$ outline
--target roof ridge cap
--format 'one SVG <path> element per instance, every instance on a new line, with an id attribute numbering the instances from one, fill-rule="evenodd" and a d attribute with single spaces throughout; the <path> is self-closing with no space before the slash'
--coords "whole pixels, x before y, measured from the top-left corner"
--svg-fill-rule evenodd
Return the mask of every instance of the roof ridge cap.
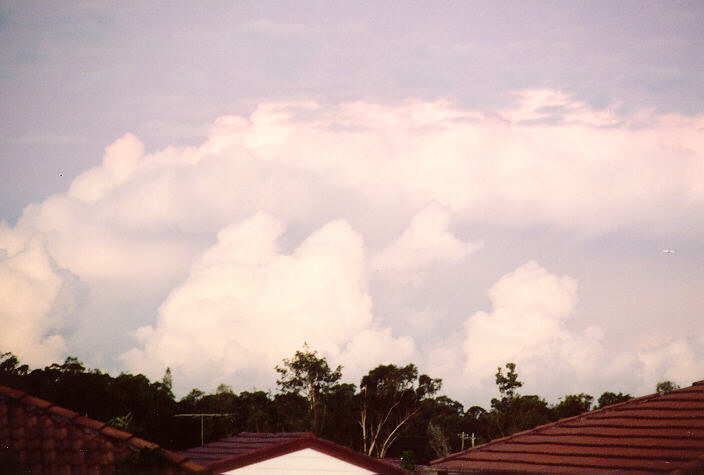
<path id="1" fill-rule="evenodd" d="M 113 439 L 119 439 L 115 435 L 108 433 L 102 432 L 106 429 L 109 429 L 114 432 L 125 434 L 130 436 L 120 440 L 127 443 L 132 439 L 137 438 L 135 434 L 121 429 L 111 425 L 106 422 L 102 428 L 98 431 L 104 436 Z"/>
<path id="2" fill-rule="evenodd" d="M 3 395 L 8 398 L 18 401 L 20 401 L 31 395 L 24 391 L 4 385 L 0 385 L 0 395 Z M 50 401 L 45 401 L 48 403 Z"/>
<path id="3" fill-rule="evenodd" d="M 189 457 L 179 452 L 167 449 L 158 444 L 139 437 L 129 432 L 123 431 L 119 429 L 114 429 L 116 430 L 130 435 L 130 437 L 123 440 L 123 442 L 134 448 L 140 448 L 139 446 L 145 447 L 149 445 L 155 445 L 153 449 L 162 452 L 164 455 L 178 466 L 187 468 L 197 472 L 207 470 L 204 466 L 192 461 Z M 100 432 L 102 436 L 115 440 L 119 440 L 118 438 Z"/>
<path id="4" fill-rule="evenodd" d="M 49 401 L 47 401 L 50 405 L 43 409 L 41 409 L 45 411 L 50 414 L 62 417 L 71 422 L 74 423 L 77 418 L 81 416 L 78 412 L 58 405 Z M 75 415 L 69 417 L 65 414 L 62 414 L 62 412 L 74 413 Z"/>

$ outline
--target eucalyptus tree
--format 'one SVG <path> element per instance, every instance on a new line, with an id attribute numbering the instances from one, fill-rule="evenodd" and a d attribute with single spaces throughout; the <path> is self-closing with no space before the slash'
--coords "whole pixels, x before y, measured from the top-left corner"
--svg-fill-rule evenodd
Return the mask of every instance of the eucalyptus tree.
<path id="1" fill-rule="evenodd" d="M 416 367 L 413 363 L 400 367 L 391 364 L 377 366 L 362 378 L 360 386 L 360 417 L 359 422 L 362 433 L 363 450 L 366 454 L 384 458 L 389 448 L 402 432 L 406 424 L 421 411 L 423 401 L 437 392 L 441 386 L 441 379 L 434 379 L 425 374 L 419 375 Z"/>
<path id="2" fill-rule="evenodd" d="M 310 428 L 316 434 L 320 434 L 325 412 L 324 401 L 325 397 L 341 379 L 342 366 L 337 366 L 333 371 L 324 357 L 319 357 L 316 351 L 311 351 L 306 342 L 302 350 L 298 350 L 292 359 L 283 359 L 283 365 L 274 367 L 279 376 L 277 383 L 280 391 L 284 393 L 293 393 L 301 395 L 307 400 L 310 417 Z"/>

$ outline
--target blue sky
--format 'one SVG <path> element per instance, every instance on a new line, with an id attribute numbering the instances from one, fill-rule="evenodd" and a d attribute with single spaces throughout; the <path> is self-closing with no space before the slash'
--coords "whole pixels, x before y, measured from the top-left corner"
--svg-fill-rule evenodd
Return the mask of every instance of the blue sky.
<path id="1" fill-rule="evenodd" d="M 352 382 L 377 363 L 414 361 L 427 373 L 444 379 L 447 393 L 465 403 L 485 403 L 492 396 L 495 367 L 516 360 L 527 389 L 553 399 L 570 392 L 649 391 L 663 378 L 685 384 L 701 378 L 704 226 L 703 7 L 697 2 L 365 2 L 172 2 L 169 7 L 149 2 L 1 2 L 0 11 L 0 317 L 12 331 L 0 337 L 0 347 L 34 364 L 45 364 L 70 354 L 104 370 L 144 371 L 157 378 L 171 365 L 179 390 L 227 383 L 238 389 L 272 387 L 274 365 L 307 341 L 336 363 L 343 364 Z"/>

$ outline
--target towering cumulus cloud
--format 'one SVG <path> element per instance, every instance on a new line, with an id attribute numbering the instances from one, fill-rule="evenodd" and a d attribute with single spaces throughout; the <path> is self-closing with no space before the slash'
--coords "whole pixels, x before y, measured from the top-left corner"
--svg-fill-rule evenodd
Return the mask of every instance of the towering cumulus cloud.
<path id="1" fill-rule="evenodd" d="M 501 277 L 488 292 L 492 307 L 490 312 L 478 311 L 465 320 L 463 331 L 434 348 L 429 354 L 429 366 L 439 375 L 445 375 L 449 384 L 448 389 L 471 400 L 488 402 L 485 395 L 495 393 L 494 378 L 497 368 L 508 362 L 516 363 L 526 393 L 536 393 L 554 399 L 567 393 L 585 391 L 594 394 L 611 387 L 630 387 L 641 393 L 653 391 L 654 381 L 666 379 L 685 381 L 698 378 L 698 365 L 702 360 L 703 338 L 660 338 L 658 342 L 642 342 L 638 352 L 622 347 L 607 349 L 606 338 L 601 328 L 595 324 L 578 331 L 570 328 L 569 321 L 573 316 L 578 301 L 576 280 L 568 275 L 554 275 L 534 261 L 530 261 Z"/>
<path id="2" fill-rule="evenodd" d="M 306 342 L 358 374 L 365 366 L 387 361 L 403 361 L 413 354 L 413 344 L 407 339 L 394 339 L 388 329 L 378 329 L 373 321 L 365 274 L 365 256 L 361 237 L 343 221 L 330 222 L 312 234 L 289 255 L 282 253 L 276 244 L 284 229 L 283 224 L 264 214 L 258 214 L 240 223 L 232 224 L 218 233 L 218 242 L 198 259 L 185 282 L 173 290 L 160 308 L 156 326 L 141 327 L 137 333 L 144 349 L 135 349 L 122 356 L 126 364 L 134 370 L 143 370 L 145 363 L 156 374 L 168 365 L 177 373 L 192 381 L 212 385 L 225 379 L 241 386 L 269 387 L 272 381 L 273 368 L 284 356 L 292 354 Z"/>
<path id="3" fill-rule="evenodd" d="M 64 354 L 67 345 L 59 331 L 65 328 L 75 310 L 74 301 L 78 294 L 79 287 L 74 276 L 64 270 L 58 269 L 48 254 L 42 241 L 38 236 L 26 237 L 0 223 L 0 303 L 0 320 L 2 327 L 0 334 L 0 348 L 4 351 L 12 351 L 23 361 L 35 366 L 49 364 L 59 360 Z"/>
<path id="4" fill-rule="evenodd" d="M 601 345 L 602 333 L 598 327 L 590 327 L 581 334 L 569 331 L 565 325 L 577 302 L 577 281 L 569 276 L 558 276 L 550 273 L 535 262 L 531 261 L 500 278 L 488 292 L 492 305 L 492 312 L 477 312 L 465 321 L 463 333 L 455 340 L 446 342 L 436 350 L 433 357 L 438 372 L 445 373 L 460 370 L 464 388 L 454 388 L 459 391 L 470 389 L 485 391 L 494 384 L 493 378 L 497 367 L 507 362 L 517 362 L 522 378 L 532 383 L 527 389 L 541 389 L 542 393 L 556 386 L 555 382 L 561 378 L 582 383 L 589 377 L 594 377 L 603 352 Z"/>

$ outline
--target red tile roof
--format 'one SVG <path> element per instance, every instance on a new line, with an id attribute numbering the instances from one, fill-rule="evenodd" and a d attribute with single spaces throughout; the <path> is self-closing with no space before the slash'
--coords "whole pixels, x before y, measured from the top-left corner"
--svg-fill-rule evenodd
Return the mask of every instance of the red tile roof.
<path id="1" fill-rule="evenodd" d="M 368 456 L 326 440 L 315 437 L 313 433 L 261 433 L 243 432 L 235 436 L 179 452 L 194 462 L 206 466 L 215 472 L 231 470 L 280 456 L 307 448 L 313 449 L 330 456 L 384 475 L 409 474 L 407 471 L 384 461 Z"/>
<path id="2" fill-rule="evenodd" d="M 585 413 L 496 440 L 431 462 L 431 469 L 453 473 L 493 471 L 555 473 L 611 471 L 634 471 L 654 473 L 704 473 L 704 380 L 664 395 L 653 394 Z"/>
<path id="3" fill-rule="evenodd" d="M 95 473 L 112 469 L 129 457 L 135 455 L 143 448 L 158 449 L 158 445 L 138 438 L 131 434 L 108 426 L 104 423 L 84 417 L 73 411 L 54 405 L 47 401 L 33 397 L 21 391 L 0 385 L 0 468 L 5 464 L 13 464 L 18 470 L 36 473 Z M 162 471 L 171 473 L 190 472 L 203 472 L 205 468 L 176 453 L 160 449 L 170 467 Z"/>

